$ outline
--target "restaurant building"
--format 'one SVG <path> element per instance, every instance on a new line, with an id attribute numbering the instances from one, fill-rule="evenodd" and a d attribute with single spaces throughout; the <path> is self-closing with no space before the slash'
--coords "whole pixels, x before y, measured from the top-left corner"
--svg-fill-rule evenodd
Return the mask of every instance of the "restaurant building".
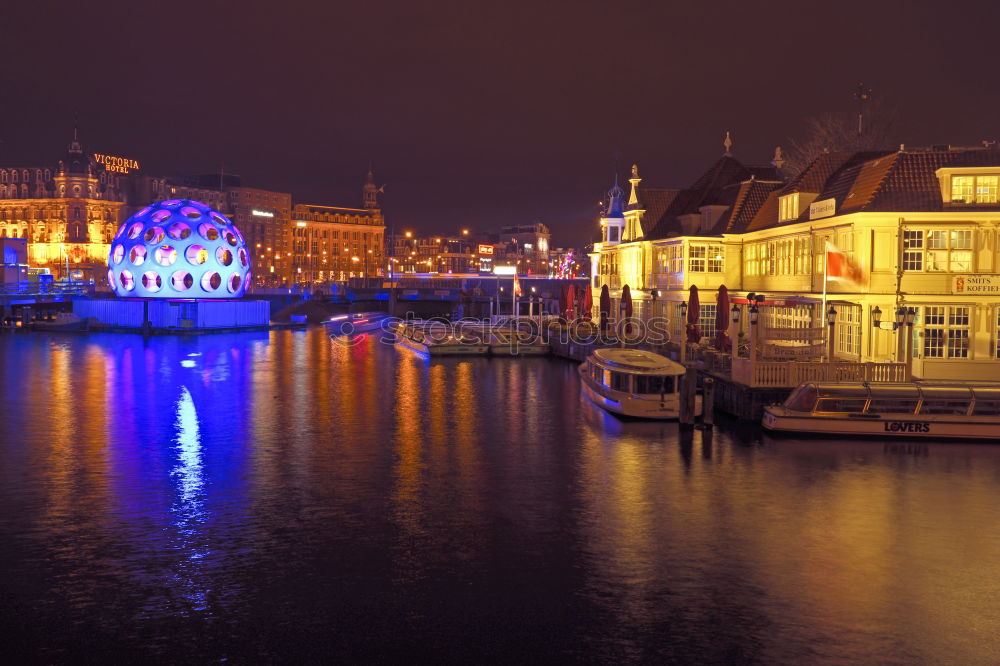
<path id="1" fill-rule="evenodd" d="M 623 286 L 629 284 L 638 317 L 665 316 L 679 337 L 682 306 L 694 284 L 700 289 L 699 327 L 704 340 L 715 335 L 717 289 L 724 284 L 738 303 L 750 293 L 763 294 L 762 324 L 773 327 L 831 328 L 834 359 L 867 362 L 912 360 L 912 375 L 924 378 L 994 379 L 1000 375 L 1000 152 L 994 148 L 941 148 L 823 154 L 798 175 L 786 179 L 779 150 L 769 166 L 745 166 L 727 149 L 726 154 L 689 188 L 673 190 L 644 189 L 634 166 L 628 200 L 619 188 L 613 188 L 602 224 L 602 239 L 591 254 L 595 303 L 604 284 L 618 300 Z M 738 326 L 749 334 L 747 317 Z"/>

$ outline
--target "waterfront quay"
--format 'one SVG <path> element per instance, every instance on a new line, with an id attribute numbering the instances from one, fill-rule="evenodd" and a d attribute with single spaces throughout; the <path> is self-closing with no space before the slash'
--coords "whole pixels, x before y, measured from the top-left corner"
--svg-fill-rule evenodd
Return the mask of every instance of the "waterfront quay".
<path id="1" fill-rule="evenodd" d="M 369 336 L 348 343 L 312 326 L 308 329 L 198 335 L 30 333 L 0 336 L 4 380 L 0 385 L 0 496 L 5 654 L 17 663 L 134 662 L 310 662 L 346 659 L 686 663 L 994 663 L 998 641 L 987 618 L 997 616 L 1000 537 L 994 528 L 1000 453 L 997 447 L 776 438 L 724 418 L 711 429 L 684 429 L 675 422 L 622 421 L 582 397 L 574 363 L 557 357 L 430 359 Z"/>

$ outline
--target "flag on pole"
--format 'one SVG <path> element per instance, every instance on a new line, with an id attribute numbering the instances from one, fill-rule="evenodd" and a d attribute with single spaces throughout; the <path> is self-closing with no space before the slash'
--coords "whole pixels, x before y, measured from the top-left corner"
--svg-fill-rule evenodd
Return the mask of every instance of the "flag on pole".
<path id="1" fill-rule="evenodd" d="M 863 273 L 855 261 L 827 240 L 826 245 L 826 279 L 860 285 L 863 280 Z"/>
<path id="2" fill-rule="evenodd" d="M 521 286 L 517 275 L 515 273 L 514 278 L 513 287 L 514 291 L 514 295 L 520 297 L 522 294 Z"/>

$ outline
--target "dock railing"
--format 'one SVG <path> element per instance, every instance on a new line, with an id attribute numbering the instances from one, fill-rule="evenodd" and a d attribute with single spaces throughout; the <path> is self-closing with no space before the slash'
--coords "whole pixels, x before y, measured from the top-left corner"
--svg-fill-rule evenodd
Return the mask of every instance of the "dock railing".
<path id="1" fill-rule="evenodd" d="M 737 358 L 732 360 L 731 380 L 750 387 L 793 387 L 805 382 L 813 381 L 830 382 L 842 381 L 861 382 L 907 382 L 906 363 L 886 362 L 855 362 L 843 361 L 821 362 L 777 361 L 761 361 L 753 362 L 748 359 Z"/>

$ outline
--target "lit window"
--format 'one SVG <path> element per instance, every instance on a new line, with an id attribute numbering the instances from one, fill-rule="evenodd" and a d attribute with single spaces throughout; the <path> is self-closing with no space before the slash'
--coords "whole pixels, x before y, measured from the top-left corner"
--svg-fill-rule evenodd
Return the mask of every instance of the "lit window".
<path id="1" fill-rule="evenodd" d="M 968 358 L 971 317 L 969 306 L 924 306 L 921 310 L 922 317 L 915 322 L 916 334 L 923 336 L 923 354 L 925 358 Z"/>
<path id="2" fill-rule="evenodd" d="M 799 215 L 798 202 L 799 204 L 799 196 L 798 192 L 779 197 L 779 221 L 787 221 L 796 219 Z"/>
<path id="3" fill-rule="evenodd" d="M 952 176 L 951 203 L 959 203 L 994 204 L 998 202 L 998 184 L 1000 184 L 1000 175 L 987 175 L 985 176 Z"/>
<path id="4" fill-rule="evenodd" d="M 926 233 L 925 270 L 939 272 L 970 272 L 972 263 L 972 230 L 931 230 Z"/>

